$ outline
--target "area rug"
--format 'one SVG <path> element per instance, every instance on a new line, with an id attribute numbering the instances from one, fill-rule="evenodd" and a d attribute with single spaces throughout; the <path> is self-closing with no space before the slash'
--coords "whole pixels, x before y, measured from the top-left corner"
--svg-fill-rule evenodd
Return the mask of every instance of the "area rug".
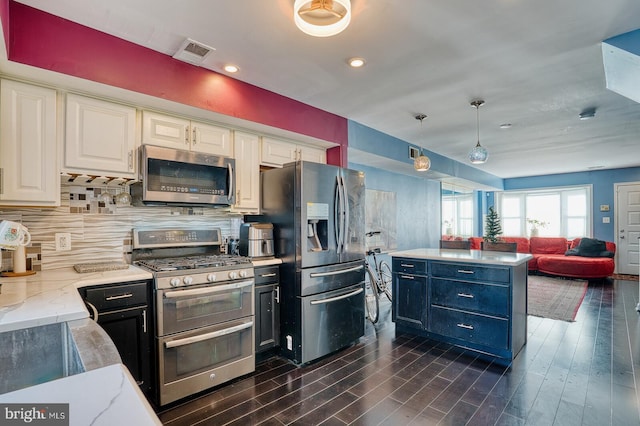
<path id="1" fill-rule="evenodd" d="M 545 276 L 533 275 L 528 275 L 528 314 L 535 316 L 572 322 L 574 321 L 579 308 L 585 296 L 588 285 L 588 281 L 557 278 Z"/>

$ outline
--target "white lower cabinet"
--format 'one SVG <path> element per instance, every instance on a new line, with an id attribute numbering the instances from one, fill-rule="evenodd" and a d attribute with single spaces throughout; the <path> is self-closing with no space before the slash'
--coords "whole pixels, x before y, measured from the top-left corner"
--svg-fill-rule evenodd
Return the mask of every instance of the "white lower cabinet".
<path id="1" fill-rule="evenodd" d="M 115 177 L 136 178 L 136 150 L 138 145 L 136 141 L 136 109 L 133 107 L 68 93 L 66 105 L 66 119 L 64 160 L 62 169 L 66 172 Z"/>
<path id="2" fill-rule="evenodd" d="M 253 134 L 236 131 L 234 134 L 234 153 L 236 172 L 236 199 L 233 209 L 240 212 L 258 212 L 260 205 L 260 164 L 259 137 Z"/>
<path id="3" fill-rule="evenodd" d="M 0 205 L 19 206 L 60 206 L 60 180 L 57 166 L 56 103 L 56 90 L 8 80 L 2 80 L 0 84 Z"/>
<path id="4" fill-rule="evenodd" d="M 286 163 L 298 160 L 309 161 L 320 163 L 326 163 L 326 151 L 325 149 L 308 146 L 268 137 L 262 137 L 260 164 L 277 167 L 281 167 Z"/>

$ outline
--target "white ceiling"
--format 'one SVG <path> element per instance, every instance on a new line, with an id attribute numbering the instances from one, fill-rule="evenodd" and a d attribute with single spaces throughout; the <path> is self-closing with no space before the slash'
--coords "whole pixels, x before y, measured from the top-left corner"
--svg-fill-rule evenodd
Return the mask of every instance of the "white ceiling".
<path id="1" fill-rule="evenodd" d="M 490 152 L 489 162 L 477 168 L 503 178 L 590 170 L 595 167 L 610 168 L 640 166 L 640 104 L 606 89 L 600 41 L 640 27 L 640 2 L 636 0 L 352 0 L 353 12 L 351 25 L 338 36 L 316 39 L 297 30 L 292 19 L 293 0 L 109 0 L 21 0 L 20 2 L 172 56 L 187 36 L 217 49 L 207 67 L 221 72 L 224 63 L 233 62 L 242 69 L 233 77 L 336 114 L 466 164 L 468 151 L 476 144 L 476 112 L 469 102 L 479 97 L 487 102 L 480 109 L 480 141 Z M 367 65 L 360 69 L 349 69 L 345 60 L 355 56 L 365 57 Z M 577 115 L 586 108 L 596 108 L 596 118 L 580 122 Z M 414 114 L 427 113 L 422 130 Z M 350 151 L 350 160 L 358 163 L 359 153 Z M 501 123 L 512 123 L 510 130 L 499 129 Z"/>

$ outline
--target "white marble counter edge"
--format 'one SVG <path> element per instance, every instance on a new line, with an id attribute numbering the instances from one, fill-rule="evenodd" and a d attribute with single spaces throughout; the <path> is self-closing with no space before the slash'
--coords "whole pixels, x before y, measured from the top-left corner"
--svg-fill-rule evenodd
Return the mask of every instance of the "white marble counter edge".
<path id="1" fill-rule="evenodd" d="M 492 265 L 517 266 L 533 258 L 532 254 L 522 253 L 510 253 L 490 251 L 472 250 L 434 249 L 421 248 L 415 249 L 399 251 L 388 253 L 392 257 L 399 257 L 430 260 L 454 261 L 458 262 L 473 263 Z"/>
<path id="2" fill-rule="evenodd" d="M 267 259 L 252 259 L 252 263 L 254 267 L 276 265 L 283 264 L 282 259 L 278 258 L 271 258 Z"/>
<path id="3" fill-rule="evenodd" d="M 69 403 L 69 425 L 109 424 L 161 425 L 160 421 L 125 366 L 121 364 L 114 364 L 102 368 L 52 381 L 0 395 L 0 402 L 5 403 L 36 404 L 61 403 Z"/>
<path id="4" fill-rule="evenodd" d="M 89 314 L 77 289 L 88 286 L 151 279 L 153 274 L 130 265 L 128 269 L 80 274 L 71 268 L 41 272 L 31 276 L 0 279 L 0 283 L 3 287 L 4 295 L 0 295 L 0 332 L 8 331 L 86 318 Z"/>

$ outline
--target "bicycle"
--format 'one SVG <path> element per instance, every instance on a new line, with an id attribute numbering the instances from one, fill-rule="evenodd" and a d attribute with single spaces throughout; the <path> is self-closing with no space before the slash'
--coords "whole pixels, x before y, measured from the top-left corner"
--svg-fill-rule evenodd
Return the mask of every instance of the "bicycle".
<path id="1" fill-rule="evenodd" d="M 385 260 L 378 261 L 375 255 L 381 253 L 379 248 L 366 251 L 365 266 L 367 273 L 365 280 L 365 302 L 367 313 L 367 317 L 373 325 L 378 321 L 379 313 L 379 298 L 381 293 L 385 294 L 389 301 L 392 301 L 392 292 L 391 288 L 392 276 L 391 269 Z M 370 237 L 381 233 L 379 231 L 366 232 L 366 236 Z M 371 263 L 369 260 L 370 255 L 372 259 Z"/>

